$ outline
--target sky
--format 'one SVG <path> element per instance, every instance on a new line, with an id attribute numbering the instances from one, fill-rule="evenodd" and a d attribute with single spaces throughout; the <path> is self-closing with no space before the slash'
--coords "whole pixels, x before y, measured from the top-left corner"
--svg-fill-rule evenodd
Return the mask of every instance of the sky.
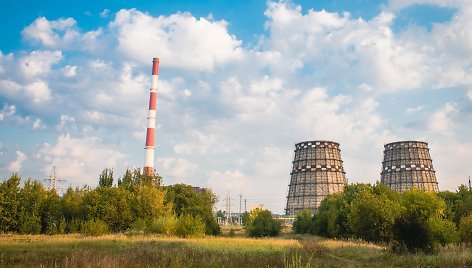
<path id="1" fill-rule="evenodd" d="M 211 188 L 220 198 L 217 209 L 225 209 L 225 198 L 231 196 L 232 211 L 239 212 L 240 200 L 247 200 L 247 209 L 260 204 L 276 213 L 284 213 L 295 143 L 312 140 L 330 140 L 340 143 L 341 155 L 349 183 L 374 183 L 380 180 L 384 144 L 404 140 L 419 140 L 428 142 L 440 190 L 456 190 L 459 185 L 466 184 L 471 173 L 472 139 L 472 1 L 456 0 L 375 0 L 263 1 L 258 0 L 148 1 L 10 1 L 2 4 L 0 31 L 0 170 L 2 181 L 16 171 L 23 177 L 46 181 L 55 165 L 59 188 L 98 185 L 98 176 L 104 168 L 113 168 L 116 180 L 128 168 L 143 168 L 146 122 L 153 57 L 160 57 L 158 91 L 155 166 L 165 185 L 182 183 Z"/>

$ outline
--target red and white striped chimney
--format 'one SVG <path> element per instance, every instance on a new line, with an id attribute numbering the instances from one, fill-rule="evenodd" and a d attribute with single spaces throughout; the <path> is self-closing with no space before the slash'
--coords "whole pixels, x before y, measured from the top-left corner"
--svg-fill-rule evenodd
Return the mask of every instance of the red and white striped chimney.
<path id="1" fill-rule="evenodd" d="M 143 175 L 154 175 L 154 153 L 155 145 L 154 140 L 155 136 L 156 114 L 157 88 L 158 77 L 159 59 L 157 58 L 153 58 L 152 76 L 152 80 L 150 92 L 149 108 L 148 112 L 147 123 L 147 130 L 145 150 L 145 157 L 144 162 Z"/>

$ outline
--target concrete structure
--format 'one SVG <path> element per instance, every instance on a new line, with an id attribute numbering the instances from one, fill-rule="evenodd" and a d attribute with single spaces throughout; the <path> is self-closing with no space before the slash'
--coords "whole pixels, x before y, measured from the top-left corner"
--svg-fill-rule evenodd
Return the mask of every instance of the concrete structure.
<path id="1" fill-rule="evenodd" d="M 147 130 L 145 148 L 145 155 L 143 173 L 145 175 L 154 175 L 154 155 L 155 145 L 154 141 L 155 137 L 156 113 L 157 89 L 158 76 L 159 58 L 153 58 L 152 79 L 150 93 L 149 107 L 147 119 Z"/>
<path id="2" fill-rule="evenodd" d="M 339 144 L 331 141 L 307 141 L 295 144 L 295 151 L 287 200 L 286 211 L 286 215 L 292 215 L 296 214 L 304 209 L 309 209 L 314 212 L 319 206 L 322 200 L 330 194 L 342 191 L 347 182 L 346 180 L 340 153 Z"/>
<path id="3" fill-rule="evenodd" d="M 397 142 L 389 143 L 384 146 L 384 159 L 382 163 L 381 182 L 385 184 L 391 188 L 400 192 L 410 189 L 414 187 L 428 191 L 437 192 L 439 191 L 434 169 L 432 164 L 432 160 L 429 152 L 428 143 L 420 141 L 401 141 Z"/>

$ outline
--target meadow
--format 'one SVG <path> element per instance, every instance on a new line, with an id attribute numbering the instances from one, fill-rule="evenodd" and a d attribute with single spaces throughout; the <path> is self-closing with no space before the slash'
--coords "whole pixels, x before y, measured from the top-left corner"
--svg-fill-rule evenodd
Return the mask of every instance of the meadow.
<path id="1" fill-rule="evenodd" d="M 183 238 L 145 235 L 130 235 L 118 234 L 95 237 L 88 237 L 76 234 L 64 235 L 27 235 L 5 234 L 0 236 L 0 267 L 168 267 L 413 267 L 472 267 L 472 251 L 468 248 L 456 245 L 443 248 L 436 254 L 431 255 L 419 254 L 400 255 L 389 252 L 385 247 L 358 241 L 340 241 L 311 236 L 284 235 L 278 238 L 257 239 L 242 237 L 225 237 Z"/>

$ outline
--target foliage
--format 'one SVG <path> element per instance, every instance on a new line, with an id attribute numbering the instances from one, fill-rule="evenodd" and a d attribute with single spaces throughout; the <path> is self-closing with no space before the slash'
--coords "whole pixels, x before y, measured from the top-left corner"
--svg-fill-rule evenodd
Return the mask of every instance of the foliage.
<path id="1" fill-rule="evenodd" d="M 183 214 L 178 218 L 175 230 L 176 235 L 186 238 L 189 237 L 200 237 L 204 236 L 205 232 L 205 225 L 203 221 L 199 216 L 195 216 L 195 217 L 187 214 Z"/>
<path id="2" fill-rule="evenodd" d="M 351 209 L 348 215 L 348 220 L 351 231 L 355 237 L 363 239 L 367 241 L 380 242 L 380 241 L 387 242 L 392 239 L 392 228 L 396 220 L 402 211 L 400 204 L 396 201 L 389 198 L 387 194 L 383 193 L 379 195 L 369 191 L 361 191 L 354 199 L 351 205 Z"/>
<path id="3" fill-rule="evenodd" d="M 216 235 L 220 233 L 220 228 L 213 213 L 213 207 L 217 201 L 216 195 L 210 189 L 206 189 L 197 192 L 192 186 L 183 184 L 176 184 L 171 186 L 167 186 L 166 189 L 165 204 L 171 204 L 173 213 L 177 216 L 186 215 L 191 215 L 195 217 L 200 217 L 203 221 L 205 225 L 205 233 L 211 235 Z"/>
<path id="4" fill-rule="evenodd" d="M 447 220 L 443 218 L 445 210 L 445 201 L 441 199 L 433 193 L 420 191 L 415 189 L 411 189 L 402 194 L 401 204 L 404 208 L 404 211 L 396 221 L 393 227 L 394 250 L 399 250 L 403 249 L 409 252 L 416 252 L 420 251 L 427 252 L 433 252 L 438 244 L 443 244 L 454 241 L 456 236 L 455 231 L 455 226 Z"/>
<path id="5" fill-rule="evenodd" d="M 297 215 L 292 227 L 294 232 L 298 234 L 302 234 L 311 233 L 313 230 L 313 220 L 312 222 L 313 215 L 311 211 L 306 209 L 301 212 Z"/>
<path id="6" fill-rule="evenodd" d="M 459 233 L 460 241 L 469 244 L 467 245 L 472 245 L 472 213 L 471 215 L 465 216 L 461 218 L 459 228 Z"/>
<path id="7" fill-rule="evenodd" d="M 99 178 L 99 187 L 112 187 L 114 178 L 113 177 L 113 170 L 111 169 L 104 169 L 100 175 Z"/>
<path id="8" fill-rule="evenodd" d="M 19 194 L 20 190 L 19 186 L 21 178 L 18 174 L 14 173 L 10 178 L 4 181 L 0 185 L 0 232 L 14 232 L 18 230 L 18 222 L 20 207 L 20 199 Z"/>
<path id="9" fill-rule="evenodd" d="M 259 209 L 255 209 L 250 212 L 252 220 L 249 223 L 246 228 L 246 231 L 249 236 L 254 237 L 277 236 L 280 232 L 282 227 L 280 222 L 272 218 L 272 213 L 268 210 Z"/>
<path id="10" fill-rule="evenodd" d="M 174 215 L 166 215 L 161 217 L 160 217 L 152 222 L 148 230 L 151 233 L 162 234 L 168 236 L 174 235 L 176 233 L 177 219 Z"/>
<path id="11" fill-rule="evenodd" d="M 81 229 L 81 234 L 88 236 L 98 236 L 107 234 L 109 231 L 109 229 L 107 225 L 104 221 L 97 219 L 95 220 L 89 220 L 83 223 Z"/>

